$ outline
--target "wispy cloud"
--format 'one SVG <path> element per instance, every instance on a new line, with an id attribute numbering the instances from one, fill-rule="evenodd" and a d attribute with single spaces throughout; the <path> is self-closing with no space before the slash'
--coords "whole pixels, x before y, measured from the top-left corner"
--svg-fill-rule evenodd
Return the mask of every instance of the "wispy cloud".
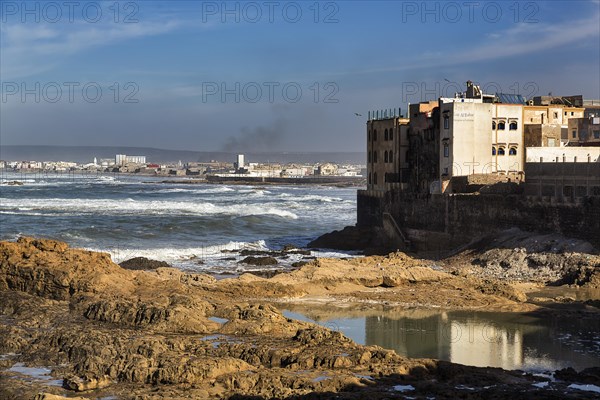
<path id="1" fill-rule="evenodd" d="M 406 62 L 398 63 L 391 67 L 366 69 L 355 71 L 346 71 L 340 75 L 350 75 L 395 72 L 420 69 L 433 66 L 440 67 L 467 65 L 477 62 L 482 62 L 522 55 L 532 55 L 548 50 L 581 43 L 591 38 L 596 45 L 600 39 L 600 12 L 596 11 L 590 16 L 576 20 L 570 20 L 558 23 L 549 24 L 537 23 L 519 23 L 507 29 L 486 33 L 479 42 L 465 41 L 463 48 L 457 47 L 460 43 L 454 42 L 447 48 L 451 50 L 441 49 L 405 58 Z M 443 45 L 443 38 L 439 43 Z"/>
<path id="2" fill-rule="evenodd" d="M 27 77 L 50 70 L 63 63 L 66 57 L 92 48 L 145 37 L 159 35 L 172 31 L 180 25 L 176 20 L 166 22 L 146 22 L 113 24 L 104 22 L 93 24 L 81 22 L 66 24 L 56 24 L 46 23 L 26 24 L 14 23 L 1 25 L 1 54 L 0 67 L 2 71 L 2 80 L 7 80 Z"/>

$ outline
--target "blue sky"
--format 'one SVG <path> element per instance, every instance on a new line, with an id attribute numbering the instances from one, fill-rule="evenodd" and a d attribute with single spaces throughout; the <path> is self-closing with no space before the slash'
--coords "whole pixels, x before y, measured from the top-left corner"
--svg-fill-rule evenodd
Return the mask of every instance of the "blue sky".
<path id="1" fill-rule="evenodd" d="M 142 146 L 189 150 L 274 151 L 364 151 L 364 122 L 369 110 L 405 106 L 409 103 L 450 95 L 470 79 L 486 87 L 530 96 L 551 93 L 558 95 L 583 94 L 585 98 L 600 99 L 600 2 L 596 0 L 577 1 L 423 2 L 371 2 L 349 1 L 327 2 L 230 2 L 170 1 L 104 2 L 79 2 L 70 9 L 61 2 L 14 2 L 2 0 L 0 71 L 2 98 L 0 104 L 0 144 L 32 144 Z M 94 102 L 98 88 L 103 96 Z"/>

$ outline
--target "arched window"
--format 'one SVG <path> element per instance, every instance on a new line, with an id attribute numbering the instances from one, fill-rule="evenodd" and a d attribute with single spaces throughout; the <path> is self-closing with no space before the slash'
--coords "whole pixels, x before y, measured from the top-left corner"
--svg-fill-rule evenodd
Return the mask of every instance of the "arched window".
<path id="1" fill-rule="evenodd" d="M 372 175 L 373 174 L 369 173 L 368 178 L 368 184 L 371 184 L 372 182 Z"/>
<path id="2" fill-rule="evenodd" d="M 492 155 L 495 156 L 497 152 L 495 147 L 492 147 Z"/>
<path id="3" fill-rule="evenodd" d="M 372 159 L 371 154 L 371 153 L 370 150 L 367 154 L 367 160 L 369 164 L 371 161 L 371 157 Z"/>
<path id="4" fill-rule="evenodd" d="M 386 150 L 384 153 L 384 163 L 388 163 L 388 153 Z"/>
<path id="5" fill-rule="evenodd" d="M 389 134 L 389 140 L 393 140 L 393 129 L 394 128 L 390 129 Z"/>
<path id="6" fill-rule="evenodd" d="M 497 126 L 498 126 L 498 130 L 505 130 L 505 123 L 504 121 L 500 121 Z"/>
<path id="7" fill-rule="evenodd" d="M 518 155 L 517 154 L 517 148 L 513 147 L 512 146 L 509 150 L 509 155 L 514 156 Z"/>
<path id="8" fill-rule="evenodd" d="M 372 131 L 368 130 L 368 137 L 367 138 L 369 142 L 371 139 L 371 132 Z"/>
<path id="9" fill-rule="evenodd" d="M 388 139 L 388 131 L 389 130 L 385 129 L 384 136 L 384 140 L 387 141 Z"/>
<path id="10" fill-rule="evenodd" d="M 494 121 L 492 121 L 492 129 L 495 130 L 496 130 L 496 122 Z"/>
<path id="11" fill-rule="evenodd" d="M 518 126 L 516 121 L 511 121 L 509 125 L 509 130 L 517 130 L 517 126 Z"/>
<path id="12" fill-rule="evenodd" d="M 374 151 L 373 154 L 373 162 L 376 163 L 377 163 L 378 160 L 376 159 L 378 158 L 377 155 L 377 151 Z"/>
<path id="13" fill-rule="evenodd" d="M 373 132 L 373 141 L 377 141 L 377 131 L 376 128 Z"/>
<path id="14" fill-rule="evenodd" d="M 390 149 L 389 153 L 389 157 L 388 159 L 389 163 L 393 163 L 393 153 Z"/>
<path id="15" fill-rule="evenodd" d="M 498 150 L 498 155 L 503 156 L 505 155 L 505 148 L 503 147 L 499 147 Z"/>
<path id="16" fill-rule="evenodd" d="M 378 181 L 377 183 L 377 173 L 375 172 L 373 176 L 373 184 L 377 185 Z"/>

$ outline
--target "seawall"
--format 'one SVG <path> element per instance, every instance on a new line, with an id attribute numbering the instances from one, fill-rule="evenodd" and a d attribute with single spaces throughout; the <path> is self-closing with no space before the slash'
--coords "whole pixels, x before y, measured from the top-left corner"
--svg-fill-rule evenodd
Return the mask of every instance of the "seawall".
<path id="1" fill-rule="evenodd" d="M 554 232 L 589 241 L 596 247 L 600 249 L 600 197 L 591 197 L 581 198 L 574 202 L 557 203 L 535 197 L 519 195 L 475 194 L 433 195 L 427 198 L 418 198 L 398 191 L 378 192 L 366 191 L 358 191 L 357 206 L 357 227 L 383 226 L 383 213 L 390 213 L 412 243 L 423 250 L 443 250 L 464 244 L 477 237 L 513 227 L 528 231 L 544 233 Z"/>

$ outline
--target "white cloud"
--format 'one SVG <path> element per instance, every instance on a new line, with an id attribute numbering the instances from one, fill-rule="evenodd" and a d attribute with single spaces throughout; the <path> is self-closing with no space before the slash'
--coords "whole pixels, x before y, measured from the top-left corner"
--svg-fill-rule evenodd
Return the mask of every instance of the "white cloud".
<path id="1" fill-rule="evenodd" d="M 40 23 L 34 24 L 3 24 L 0 32 L 2 36 L 0 65 L 3 81 L 26 77 L 47 71 L 63 63 L 65 57 L 94 47 L 109 45 L 122 41 L 163 34 L 171 31 L 180 26 L 176 21 L 164 22 L 113 23 L 103 22 L 94 24 L 82 22 L 63 24 Z"/>
<path id="2" fill-rule="evenodd" d="M 357 71 L 347 71 L 339 75 L 347 75 L 394 72 L 420 69 L 428 67 L 443 67 L 465 65 L 469 65 L 475 62 L 480 62 L 522 55 L 531 55 L 552 49 L 557 49 L 569 45 L 578 45 L 589 39 L 596 45 L 600 39 L 600 12 L 595 12 L 591 16 L 577 20 L 569 20 L 559 23 L 548 24 L 536 23 L 520 23 L 508 29 L 487 33 L 480 42 L 464 41 L 461 49 L 460 43 L 453 42 L 448 47 L 450 51 L 443 49 L 428 52 L 404 58 L 407 62 L 398 63 L 390 67 L 369 69 Z M 443 44 L 444 39 L 437 43 L 432 43 L 432 47 Z M 555 55 L 560 60 L 560 52 Z"/>

